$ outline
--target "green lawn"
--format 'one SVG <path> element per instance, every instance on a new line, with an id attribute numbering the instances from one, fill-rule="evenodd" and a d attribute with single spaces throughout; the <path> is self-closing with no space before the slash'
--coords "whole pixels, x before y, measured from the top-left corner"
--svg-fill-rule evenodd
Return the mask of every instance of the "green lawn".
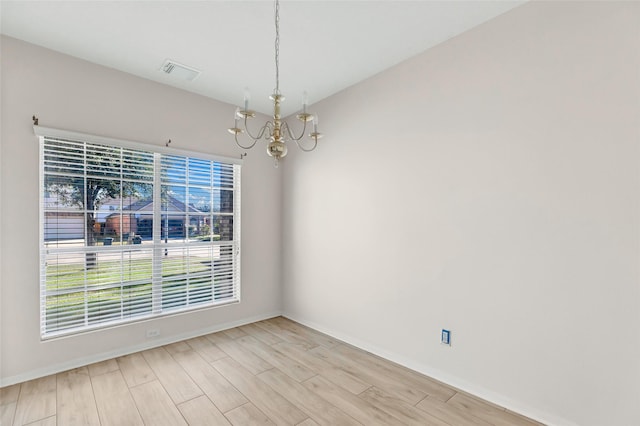
<path id="1" fill-rule="evenodd" d="M 101 262 L 96 267 L 85 272 L 84 263 L 53 265 L 47 265 L 47 291 L 79 289 L 65 294 L 47 296 L 46 311 L 47 324 L 55 328 L 65 323 L 64 329 L 84 325 L 86 308 L 88 323 L 105 321 L 120 318 L 121 313 L 125 316 L 136 316 L 151 312 L 152 294 L 152 266 L 151 259 L 137 259 L 123 264 L 117 261 Z M 193 260 L 189 263 L 181 257 L 162 258 L 163 296 L 163 308 L 186 305 L 185 287 L 189 281 L 189 294 L 196 294 L 204 302 L 212 300 L 211 279 L 204 276 L 187 280 L 186 274 L 211 271 L 211 263 Z M 101 288 L 110 284 L 118 284 L 117 287 Z M 86 292 L 84 286 L 85 275 L 87 284 Z"/>
<path id="2" fill-rule="evenodd" d="M 61 290 L 84 286 L 85 280 L 88 287 L 144 280 L 151 281 L 152 273 L 152 265 L 151 258 L 145 259 L 133 259 L 124 263 L 118 261 L 100 262 L 94 267 L 85 271 L 84 262 L 69 264 L 51 264 L 47 266 L 46 270 L 47 282 L 46 280 L 47 290 Z M 187 262 L 183 257 L 169 257 L 162 260 L 162 276 L 167 277 L 210 270 L 210 262 L 195 261 Z"/>

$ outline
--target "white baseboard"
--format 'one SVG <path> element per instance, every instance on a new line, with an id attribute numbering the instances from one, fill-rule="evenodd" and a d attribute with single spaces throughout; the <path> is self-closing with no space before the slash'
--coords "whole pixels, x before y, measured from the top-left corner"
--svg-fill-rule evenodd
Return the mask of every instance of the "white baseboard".
<path id="1" fill-rule="evenodd" d="M 168 337 L 148 341 L 135 345 L 86 357 L 78 358 L 20 374 L 3 378 L 0 378 L 0 387 L 3 387 L 39 378 L 95 363 L 149 349 L 208 334 L 225 330 L 232 328 L 275 317 L 280 316 L 281 312 L 274 312 L 246 318 L 239 320 L 218 324 Z"/>
<path id="2" fill-rule="evenodd" d="M 398 364 L 460 390 L 497 405 L 511 411 L 550 426 L 578 426 L 577 424 L 568 420 L 504 396 L 439 370 L 433 368 L 414 359 L 398 354 L 357 338 L 300 317 L 284 311 L 281 315 L 292 320 L 366 351 Z"/>

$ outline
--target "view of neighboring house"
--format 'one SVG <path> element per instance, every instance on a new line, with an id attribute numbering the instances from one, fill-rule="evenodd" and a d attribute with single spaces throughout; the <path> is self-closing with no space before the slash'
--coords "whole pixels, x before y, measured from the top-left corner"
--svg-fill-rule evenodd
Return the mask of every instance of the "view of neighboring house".
<path id="1" fill-rule="evenodd" d="M 122 199 L 114 199 L 102 205 L 96 217 L 96 223 L 99 227 L 99 234 L 104 236 L 121 237 L 125 240 L 132 235 L 138 235 L 143 238 L 152 238 L 153 224 L 153 202 L 150 198 L 140 199 L 134 199 L 130 198 L 129 201 L 136 200 L 127 205 L 123 205 L 122 212 L 117 211 Z M 168 196 L 168 203 L 162 206 L 162 210 L 168 212 L 162 215 L 163 219 L 161 226 L 161 235 L 171 238 L 185 237 L 185 230 L 189 229 L 191 234 L 200 235 L 205 225 L 210 226 L 210 216 L 192 206 L 186 205 L 174 197 Z"/>
<path id="2" fill-rule="evenodd" d="M 153 221 L 153 201 L 149 198 L 130 197 L 125 199 L 119 198 L 110 199 L 102 203 L 95 213 L 93 228 L 95 234 L 98 238 L 109 237 L 126 241 L 135 235 L 139 236 L 143 239 L 152 239 Z M 178 238 L 185 237 L 189 229 L 189 236 L 209 234 L 211 223 L 211 215 L 190 205 L 188 206 L 174 197 L 168 196 L 169 202 L 161 207 L 168 214 L 162 214 L 161 232 L 162 238 Z M 85 213 L 76 208 L 61 205 L 54 195 L 47 199 L 44 226 L 45 240 L 85 239 Z"/>

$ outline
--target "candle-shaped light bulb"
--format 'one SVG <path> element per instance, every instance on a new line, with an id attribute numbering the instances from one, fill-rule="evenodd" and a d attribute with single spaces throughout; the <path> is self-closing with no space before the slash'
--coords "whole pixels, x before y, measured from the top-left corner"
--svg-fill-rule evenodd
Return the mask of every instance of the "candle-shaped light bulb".
<path id="1" fill-rule="evenodd" d="M 304 91 L 302 97 L 303 109 L 303 113 L 307 114 L 306 113 L 307 111 L 308 99 L 308 95 L 307 91 Z"/>
<path id="2" fill-rule="evenodd" d="M 250 94 L 249 89 L 248 87 L 245 87 L 244 92 L 244 110 L 247 111 L 248 111 L 248 106 L 250 98 Z"/>
<path id="3" fill-rule="evenodd" d="M 313 118 L 313 132 L 316 133 L 317 133 L 318 120 L 318 116 L 316 113 Z"/>
<path id="4" fill-rule="evenodd" d="M 237 107 L 234 114 L 234 121 L 235 123 L 234 128 L 238 128 L 239 110 L 240 110 L 239 107 Z"/>

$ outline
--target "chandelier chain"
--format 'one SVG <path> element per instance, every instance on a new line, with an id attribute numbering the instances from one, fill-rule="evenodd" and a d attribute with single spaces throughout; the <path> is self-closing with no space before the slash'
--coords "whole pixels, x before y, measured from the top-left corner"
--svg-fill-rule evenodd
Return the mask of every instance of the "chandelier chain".
<path id="1" fill-rule="evenodd" d="M 279 1 L 277 0 L 275 2 L 275 29 L 276 33 L 275 42 L 275 61 L 276 83 L 275 94 L 280 94 L 279 87 L 279 52 L 280 38 L 279 25 L 280 21 L 279 12 Z"/>

